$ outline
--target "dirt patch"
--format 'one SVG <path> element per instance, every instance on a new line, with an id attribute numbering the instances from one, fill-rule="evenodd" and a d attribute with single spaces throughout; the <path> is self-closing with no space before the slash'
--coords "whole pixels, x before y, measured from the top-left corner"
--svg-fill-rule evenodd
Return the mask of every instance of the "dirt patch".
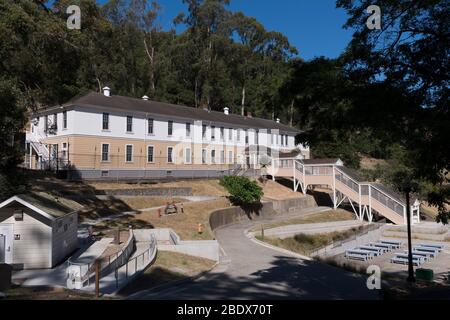
<path id="1" fill-rule="evenodd" d="M 187 200 L 182 198 L 164 197 L 148 197 L 142 196 L 144 197 L 123 197 L 119 199 L 131 208 L 135 210 L 157 207 L 166 205 L 169 203 L 173 203 L 190 202 Z"/>
<path id="2" fill-rule="evenodd" d="M 264 198 L 268 200 L 281 200 L 304 197 L 302 193 L 293 191 L 293 186 L 289 187 L 284 183 L 282 184 L 278 182 L 270 180 L 267 180 L 264 184 L 259 181 L 257 182 L 263 189 L 264 194 Z M 287 183 L 291 182 L 293 184 L 290 180 L 285 182 Z"/>
<path id="3" fill-rule="evenodd" d="M 3 300 L 91 300 L 96 299 L 94 295 L 86 293 L 83 293 L 62 288 L 56 288 L 44 286 L 34 287 L 27 287 L 15 286 L 5 292 L 6 296 Z M 105 297 L 100 297 L 99 300 L 112 300 L 115 298 Z"/>
<path id="4" fill-rule="evenodd" d="M 119 227 L 126 228 L 129 224 L 136 228 L 171 228 L 180 236 L 182 240 L 210 240 L 214 238 L 211 230 L 209 226 L 209 217 L 212 211 L 222 208 L 229 207 L 230 203 L 227 198 L 220 198 L 216 200 L 193 202 L 183 204 L 183 212 L 181 212 L 181 206 L 178 205 L 179 213 L 170 215 L 164 215 L 164 210 L 160 210 L 161 216 L 160 218 L 158 210 L 152 210 L 138 213 L 134 215 L 130 215 L 114 220 L 100 223 L 95 227 L 99 229 L 106 228 Z M 202 224 L 203 233 L 198 233 L 198 223 Z"/>
<path id="5" fill-rule="evenodd" d="M 201 273 L 209 270 L 214 266 L 215 262 L 211 260 L 187 255 L 173 252 L 169 252 L 159 251 L 155 263 L 150 267 L 138 278 L 121 290 L 119 294 L 126 296 L 139 291 L 148 289 L 170 282 L 184 279 L 196 276 Z"/>

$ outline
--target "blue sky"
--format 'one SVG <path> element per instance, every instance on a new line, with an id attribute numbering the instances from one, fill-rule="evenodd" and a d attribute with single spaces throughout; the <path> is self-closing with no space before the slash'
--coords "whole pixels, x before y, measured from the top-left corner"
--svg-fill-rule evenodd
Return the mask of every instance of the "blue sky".
<path id="1" fill-rule="evenodd" d="M 346 14 L 343 10 L 335 8 L 335 0 L 231 0 L 230 10 L 235 11 L 242 11 L 245 15 L 254 17 L 265 26 L 266 29 L 280 32 L 287 36 L 291 43 L 298 49 L 300 57 L 309 60 L 317 56 L 323 56 L 334 58 L 338 56 L 346 46 L 351 39 L 352 31 L 343 29 L 342 26 L 346 20 Z M 186 11 L 186 7 L 181 0 L 157 0 L 162 8 L 159 22 L 165 30 L 172 27 L 172 19 L 182 11 Z M 106 2 L 106 0 L 96 0 L 101 4 Z"/>

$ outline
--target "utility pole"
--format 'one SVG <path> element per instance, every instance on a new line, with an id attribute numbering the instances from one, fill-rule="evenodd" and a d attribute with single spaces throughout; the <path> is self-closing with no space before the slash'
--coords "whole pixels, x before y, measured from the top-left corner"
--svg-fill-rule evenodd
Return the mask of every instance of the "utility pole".
<path id="1" fill-rule="evenodd" d="M 406 197 L 406 205 L 407 223 L 408 245 L 408 276 L 407 281 L 411 283 L 415 282 L 413 263 L 412 247 L 411 238 L 411 222 L 410 201 L 410 195 L 411 189 L 409 186 L 405 189 Z"/>
<path id="2" fill-rule="evenodd" d="M 95 294 L 96 298 L 99 298 L 100 292 L 99 293 L 100 279 L 100 262 L 98 259 L 95 263 Z"/>

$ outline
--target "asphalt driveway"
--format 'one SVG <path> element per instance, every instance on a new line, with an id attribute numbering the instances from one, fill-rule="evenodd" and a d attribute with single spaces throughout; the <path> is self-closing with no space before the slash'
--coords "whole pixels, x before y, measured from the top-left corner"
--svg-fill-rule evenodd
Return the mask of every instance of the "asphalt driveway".
<path id="1" fill-rule="evenodd" d="M 296 257 L 265 247 L 250 240 L 245 234 L 245 230 L 262 221 L 247 221 L 241 223 L 227 226 L 215 231 L 216 237 L 226 254 L 219 265 L 210 272 L 200 278 L 165 287 L 136 294 L 129 298 L 136 299 L 260 299 L 377 299 L 379 294 L 366 288 L 366 278 L 329 265 Z M 281 219 L 280 215 L 277 219 Z"/>

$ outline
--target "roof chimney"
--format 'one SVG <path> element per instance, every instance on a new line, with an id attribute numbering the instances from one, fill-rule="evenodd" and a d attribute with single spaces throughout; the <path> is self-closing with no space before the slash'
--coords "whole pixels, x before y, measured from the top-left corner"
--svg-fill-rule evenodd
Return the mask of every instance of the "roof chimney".
<path id="1" fill-rule="evenodd" d="M 110 95 L 110 88 L 106 86 L 103 88 L 103 93 L 104 95 L 109 97 Z"/>
<path id="2" fill-rule="evenodd" d="M 147 101 L 148 99 L 149 101 L 149 97 L 146 95 L 145 94 L 142 98 L 142 99 Z"/>
<path id="3" fill-rule="evenodd" d="M 224 108 L 224 113 L 225 115 L 229 115 L 229 108 L 227 107 Z"/>
<path id="4" fill-rule="evenodd" d="M 280 119 L 278 118 L 276 118 L 276 123 L 280 123 Z"/>

